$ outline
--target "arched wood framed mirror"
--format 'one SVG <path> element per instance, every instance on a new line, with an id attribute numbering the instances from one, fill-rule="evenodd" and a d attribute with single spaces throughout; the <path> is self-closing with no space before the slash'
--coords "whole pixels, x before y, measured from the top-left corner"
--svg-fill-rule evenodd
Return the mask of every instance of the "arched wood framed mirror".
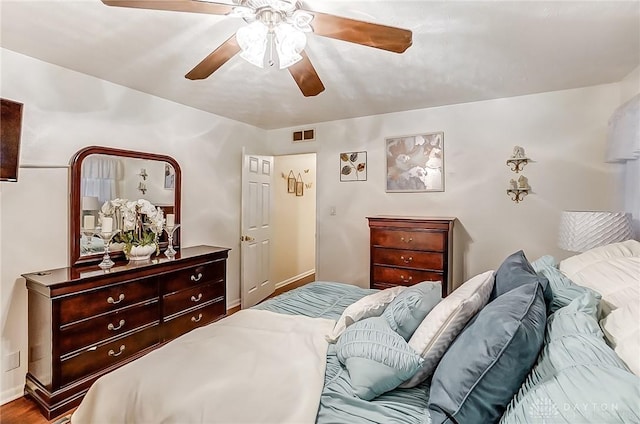
<path id="1" fill-rule="evenodd" d="M 90 146 L 80 150 L 71 158 L 71 183 L 69 236 L 70 250 L 70 266 L 77 266 L 99 263 L 104 253 L 104 246 L 99 239 L 83 234 L 82 230 L 84 218 L 93 215 L 97 224 L 99 209 L 105 201 L 120 198 L 132 200 L 146 199 L 154 205 L 162 208 L 165 214 L 174 214 L 176 223 L 181 222 L 181 172 L 179 164 L 171 157 L 163 155 L 97 146 Z M 110 250 L 110 254 L 113 260 L 125 258 L 123 252 Z M 166 234 L 162 234 L 160 241 L 161 250 L 167 247 Z M 174 247 L 179 245 L 179 230 L 173 238 Z"/>

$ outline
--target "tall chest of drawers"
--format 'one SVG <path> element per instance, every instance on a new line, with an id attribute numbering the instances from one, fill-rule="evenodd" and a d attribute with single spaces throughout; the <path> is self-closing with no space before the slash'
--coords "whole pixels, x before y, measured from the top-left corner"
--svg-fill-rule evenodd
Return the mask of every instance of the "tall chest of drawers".
<path id="1" fill-rule="evenodd" d="M 383 289 L 399 285 L 409 286 L 424 281 L 442 282 L 442 293 L 443 297 L 447 295 L 453 290 L 452 284 L 452 261 L 453 227 L 456 218 L 448 217 L 412 217 L 390 216 L 368 217 L 370 230 L 370 288 Z"/>
<path id="2" fill-rule="evenodd" d="M 145 263 L 117 264 L 106 272 L 95 266 L 79 268 L 65 268 L 25 274 L 28 292 L 28 372 L 24 391 L 36 401 L 48 419 L 76 406 L 94 381 L 102 375 L 140 357 L 192 329 L 218 320 L 226 315 L 226 263 L 229 249 L 209 246 L 182 248 L 174 261 L 159 256 Z"/>

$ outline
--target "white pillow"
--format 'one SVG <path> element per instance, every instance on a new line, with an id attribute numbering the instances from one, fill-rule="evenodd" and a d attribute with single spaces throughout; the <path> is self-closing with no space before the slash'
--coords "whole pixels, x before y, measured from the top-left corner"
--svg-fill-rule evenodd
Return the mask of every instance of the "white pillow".
<path id="1" fill-rule="evenodd" d="M 640 242 L 633 240 L 629 240 L 624 242 L 611 244 L 595 248 L 578 255 L 566 259 L 560 262 L 559 267 L 560 271 L 576 284 L 595 290 L 602 296 L 602 315 L 605 316 L 614 309 L 623 307 L 628 303 L 640 304 Z"/>
<path id="2" fill-rule="evenodd" d="M 600 321 L 600 325 L 609 343 L 614 349 L 616 353 L 625 363 L 634 374 L 640 376 L 640 304 L 635 304 L 629 303 L 625 307 L 614 310 L 604 319 Z"/>
<path id="3" fill-rule="evenodd" d="M 331 333 L 325 337 L 329 343 L 335 343 L 348 326 L 360 320 L 371 317 L 380 316 L 391 301 L 398 295 L 408 287 L 402 286 L 398 286 L 380 291 L 364 297 L 350 305 L 344 310 Z"/>
<path id="4" fill-rule="evenodd" d="M 414 387 L 431 376 L 440 360 L 449 346 L 462 330 L 466 324 L 487 302 L 494 285 L 494 271 L 491 270 L 471 278 L 446 297 L 432 309 L 416 330 L 409 341 L 409 346 L 418 352 L 424 360 L 423 364 L 416 374 L 399 387 Z"/>

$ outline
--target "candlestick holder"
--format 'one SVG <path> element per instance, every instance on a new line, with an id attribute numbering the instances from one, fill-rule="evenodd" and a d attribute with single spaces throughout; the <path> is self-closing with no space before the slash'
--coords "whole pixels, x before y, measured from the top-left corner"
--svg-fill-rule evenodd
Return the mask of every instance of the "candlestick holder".
<path id="1" fill-rule="evenodd" d="M 164 253 L 166 257 L 170 259 L 174 259 L 177 252 L 176 251 L 173 247 L 173 237 L 175 230 L 177 230 L 180 226 L 180 224 L 178 224 L 170 227 L 165 225 L 164 229 L 168 236 L 168 246 Z"/>
<path id="2" fill-rule="evenodd" d="M 102 261 L 98 265 L 101 269 L 105 270 L 111 268 L 114 264 L 113 260 L 110 258 L 109 251 L 109 246 L 114 236 L 120 232 L 119 230 L 115 231 L 107 232 L 97 231 L 95 234 L 103 241 L 104 245 L 104 253 Z"/>
<path id="3" fill-rule="evenodd" d="M 94 228 L 81 228 L 81 233 L 86 239 L 86 246 L 81 246 L 82 252 L 85 253 L 91 253 L 92 249 L 92 241 L 93 237 L 96 233 L 96 229 Z"/>

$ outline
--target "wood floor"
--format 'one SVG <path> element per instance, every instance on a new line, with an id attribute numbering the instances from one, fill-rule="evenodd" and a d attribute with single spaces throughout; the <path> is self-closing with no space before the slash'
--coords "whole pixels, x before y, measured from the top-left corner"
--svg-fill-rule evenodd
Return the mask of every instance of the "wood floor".
<path id="1" fill-rule="evenodd" d="M 53 420 L 49 421 L 42 415 L 37 407 L 35 402 L 26 397 L 22 397 L 16 400 L 0 406 L 0 424 L 46 424 L 54 422 L 61 417 L 54 418 Z M 315 274 L 293 282 L 276 290 L 269 298 L 276 296 L 285 292 L 304 285 L 315 280 Z M 228 310 L 228 314 L 233 314 L 241 308 L 239 306 Z"/>

